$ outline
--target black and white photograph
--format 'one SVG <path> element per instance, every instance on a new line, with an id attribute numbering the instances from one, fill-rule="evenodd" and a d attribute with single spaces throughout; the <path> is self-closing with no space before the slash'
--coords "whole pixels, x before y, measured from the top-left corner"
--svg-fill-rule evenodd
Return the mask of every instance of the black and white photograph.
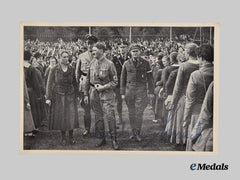
<path id="1" fill-rule="evenodd" d="M 219 23 L 213 23 L 135 23 L 40 23 L 20 22 L 20 87 L 21 91 L 20 144 L 21 153 L 25 154 L 35 152 L 40 154 L 44 152 L 57 153 L 102 153 L 172 153 L 189 154 L 194 155 L 199 153 L 213 155 L 218 152 L 218 110 L 219 62 Z"/>

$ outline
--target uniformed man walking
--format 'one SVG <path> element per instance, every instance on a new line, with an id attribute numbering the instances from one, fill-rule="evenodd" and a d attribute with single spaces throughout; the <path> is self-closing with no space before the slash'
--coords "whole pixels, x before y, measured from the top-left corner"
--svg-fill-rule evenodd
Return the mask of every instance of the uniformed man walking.
<path id="1" fill-rule="evenodd" d="M 90 133 L 91 123 L 90 105 L 89 104 L 85 104 L 83 99 L 84 97 L 84 90 L 86 82 L 86 76 L 89 69 L 89 66 L 93 58 L 92 51 L 93 45 L 97 42 L 97 38 L 95 36 L 91 35 L 87 35 L 86 37 L 87 41 L 88 50 L 85 52 L 79 55 L 76 66 L 76 68 L 75 72 L 76 78 L 79 84 L 79 91 L 81 106 L 83 107 L 84 111 L 84 122 L 85 130 L 84 130 L 82 135 L 85 136 L 86 136 Z"/>
<path id="2" fill-rule="evenodd" d="M 118 84 L 116 88 L 115 89 L 116 98 L 117 106 L 117 110 L 119 118 L 119 124 L 122 124 L 123 120 L 122 119 L 122 100 L 120 92 L 120 80 L 122 69 L 122 67 L 124 63 L 128 58 L 127 54 L 128 48 L 128 43 L 124 41 L 123 43 L 119 44 L 118 51 L 119 49 L 119 52 L 113 56 L 113 62 L 116 68 L 118 80 Z"/>
<path id="3" fill-rule="evenodd" d="M 142 125 L 143 117 L 143 113 L 147 105 L 148 101 L 147 92 L 147 88 L 150 98 L 154 97 L 153 92 L 154 94 L 153 84 L 152 73 L 149 62 L 148 62 L 140 57 L 140 45 L 132 45 L 130 49 L 132 58 L 125 62 L 123 65 L 121 76 L 120 90 L 121 96 L 122 94 L 122 99 L 125 99 L 128 108 L 129 116 L 130 123 L 133 135 L 129 138 L 134 138 L 140 142 L 141 140 L 140 133 Z"/>
<path id="4" fill-rule="evenodd" d="M 96 148 L 106 144 L 106 140 L 104 126 L 104 117 L 107 120 L 110 134 L 111 136 L 113 149 L 117 150 L 119 147 L 118 143 L 116 140 L 116 121 L 114 112 L 114 108 L 115 98 L 113 89 L 117 86 L 118 81 L 117 77 L 117 73 L 114 64 L 104 56 L 104 52 L 105 46 L 101 43 L 96 43 L 93 48 L 93 53 L 94 59 L 90 65 L 86 80 L 86 84 L 84 94 L 84 100 L 86 104 L 89 104 L 89 100 L 88 91 L 90 95 L 90 104 L 95 114 L 95 130 L 96 134 L 95 135 L 99 138 L 99 142 L 96 143 Z"/>

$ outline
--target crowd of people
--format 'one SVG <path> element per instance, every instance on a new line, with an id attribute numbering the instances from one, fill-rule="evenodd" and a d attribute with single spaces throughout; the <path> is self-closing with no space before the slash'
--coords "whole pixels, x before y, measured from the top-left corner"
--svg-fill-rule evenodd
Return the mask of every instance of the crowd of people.
<path id="1" fill-rule="evenodd" d="M 123 124 L 122 111 L 122 104 L 125 100 L 128 110 L 129 120 L 132 133 L 129 138 L 140 142 L 144 140 L 141 136 L 144 109 L 145 110 L 149 103 L 156 117 L 152 121 L 161 125 L 165 130 L 165 135 L 168 141 L 177 145 L 181 150 L 192 151 L 213 151 L 213 70 L 214 50 L 212 46 L 208 44 L 197 45 L 186 38 L 182 41 L 175 41 L 159 39 L 149 41 L 140 39 L 130 42 L 126 40 L 119 39 L 111 41 L 99 41 L 94 35 L 87 35 L 85 39 L 72 42 L 64 42 L 61 38 L 54 42 L 42 42 L 38 40 L 24 40 L 24 136 L 34 137 L 42 126 L 47 126 L 49 130 L 60 130 L 62 135 L 61 141 L 62 145 L 77 143 L 74 137 L 74 129 L 79 128 L 79 117 L 83 117 L 84 129 L 82 136 L 89 136 L 92 122 L 91 111 L 95 114 L 94 132 L 98 140 L 96 147 L 106 145 L 104 118 L 108 124 L 113 150 L 121 149 L 117 138 L 117 124 Z M 78 101 L 84 111 L 84 115 L 78 115 Z M 120 121 L 116 122 L 115 112 L 117 112 Z"/>

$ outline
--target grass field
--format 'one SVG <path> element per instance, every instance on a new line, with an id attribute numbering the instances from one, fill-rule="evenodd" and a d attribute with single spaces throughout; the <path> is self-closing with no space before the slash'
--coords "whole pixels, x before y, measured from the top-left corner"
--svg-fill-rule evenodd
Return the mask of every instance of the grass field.
<path id="1" fill-rule="evenodd" d="M 154 119 L 154 113 L 149 106 L 145 109 L 141 134 L 143 141 L 141 142 L 137 142 L 133 139 L 129 139 L 131 132 L 128 116 L 128 111 L 125 103 L 123 103 L 123 119 L 124 123 L 122 125 L 118 125 L 117 133 L 118 135 L 118 141 L 120 146 L 120 150 L 135 151 L 133 150 L 144 151 L 174 151 L 178 150 L 174 144 L 170 144 L 166 139 L 166 137 L 163 132 L 164 132 L 164 127 L 161 126 L 159 122 L 155 124 L 152 120 Z M 109 136 L 106 137 L 107 144 L 99 148 L 95 147 L 95 144 L 97 139 L 94 135 L 92 128 L 91 135 L 92 136 L 84 137 L 81 135 L 84 129 L 83 122 L 83 110 L 79 105 L 79 118 L 80 128 L 74 130 L 74 138 L 76 139 L 77 143 L 73 145 L 68 144 L 65 146 L 61 146 L 61 135 L 60 131 L 49 131 L 46 127 L 42 127 L 36 137 L 32 138 L 28 137 L 24 139 L 24 144 L 28 149 L 37 150 L 112 150 L 111 141 Z M 92 112 L 92 127 L 94 126 L 94 115 Z M 105 130 L 108 131 L 108 126 L 105 121 Z M 117 123 L 118 121 L 118 115 L 116 114 Z"/>

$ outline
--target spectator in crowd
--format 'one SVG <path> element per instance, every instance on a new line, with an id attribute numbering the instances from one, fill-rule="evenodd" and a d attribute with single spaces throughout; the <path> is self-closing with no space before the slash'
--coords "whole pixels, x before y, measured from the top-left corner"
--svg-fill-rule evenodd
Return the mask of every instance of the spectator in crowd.
<path id="1" fill-rule="evenodd" d="M 190 135 L 190 137 L 194 143 L 192 149 L 195 151 L 213 151 L 213 99 L 214 83 L 212 82 L 209 86 L 202 105 L 200 114 L 198 119 Z"/>
<path id="2" fill-rule="evenodd" d="M 214 53 L 212 46 L 207 44 L 202 44 L 198 50 L 198 60 L 200 65 L 200 69 L 196 71 L 193 72 L 190 77 L 189 80 L 186 93 L 186 100 L 184 114 L 184 120 L 183 127 L 185 128 L 185 132 L 188 132 L 186 151 L 191 151 L 192 149 L 192 139 L 189 137 L 192 130 L 195 125 L 200 113 L 201 108 L 205 95 L 207 91 L 208 87 L 213 80 L 213 51 Z"/>
<path id="3" fill-rule="evenodd" d="M 36 68 L 37 72 L 37 75 L 40 89 L 40 93 L 39 106 L 40 112 L 41 126 L 46 126 L 47 115 L 45 103 L 45 97 L 46 91 L 45 93 L 45 88 L 44 73 L 43 68 L 41 64 L 38 63 L 42 61 L 43 60 L 39 60 L 43 58 L 42 57 L 40 53 L 36 53 L 34 58 L 33 56 L 32 59 L 32 66 Z"/>
<path id="4" fill-rule="evenodd" d="M 172 65 L 176 67 L 176 69 L 171 72 L 165 85 L 165 90 L 167 95 L 167 99 L 165 101 L 166 109 L 169 110 L 168 117 L 167 119 L 165 131 L 170 139 L 170 142 L 173 143 L 176 141 L 176 136 L 175 138 L 176 132 L 176 120 L 173 118 L 176 118 L 175 113 L 172 112 L 171 109 L 170 105 L 172 100 L 172 95 L 175 83 L 177 76 L 179 66 L 182 62 L 182 56 L 178 54 L 176 58 L 178 60 Z"/>
<path id="5" fill-rule="evenodd" d="M 50 63 L 48 67 L 45 72 L 44 76 L 45 82 L 45 87 L 46 87 L 49 74 L 51 68 L 52 69 L 56 64 L 57 66 L 57 59 L 53 56 L 52 55 L 49 59 L 49 63 Z"/>
<path id="6" fill-rule="evenodd" d="M 157 108 L 155 113 L 157 118 L 158 119 L 153 120 L 153 122 L 158 122 L 159 120 L 162 126 L 164 123 L 164 103 L 163 105 L 165 97 L 166 98 L 163 93 L 163 83 L 164 85 L 163 76 L 164 72 L 166 69 L 170 64 L 170 58 L 167 56 L 163 56 L 162 61 L 164 68 L 158 72 L 156 80 L 157 81 L 156 83 L 155 94 L 157 95 L 156 106 L 155 108 Z"/>
<path id="7" fill-rule="evenodd" d="M 25 79 L 24 77 L 24 135 L 27 136 L 34 136 L 33 132 L 35 129 L 34 121 L 33 121 L 31 109 L 30 101 L 28 93 L 28 90 Z"/>
<path id="8" fill-rule="evenodd" d="M 171 72 L 178 68 L 177 63 L 178 65 L 177 56 L 177 52 L 172 52 L 169 57 L 165 57 L 168 58 L 170 63 L 168 67 L 167 65 L 164 69 L 163 68 L 162 75 L 160 83 L 161 88 L 159 94 L 160 98 L 162 98 L 164 103 L 165 102 L 167 98 L 167 96 L 166 83 Z M 165 126 L 167 121 L 168 111 L 168 109 L 166 109 L 166 105 L 164 104 L 162 110 L 162 118 L 163 118 L 161 122 L 162 126 Z M 165 61 L 165 58 L 164 59 Z"/>
<path id="9" fill-rule="evenodd" d="M 161 113 L 162 105 L 163 105 L 162 100 L 158 97 L 159 91 L 161 88 L 161 86 L 159 84 L 160 79 L 161 81 L 162 71 L 164 67 L 164 66 L 162 62 L 163 54 L 161 51 L 158 55 L 157 60 L 155 67 L 153 67 L 153 74 L 154 90 L 154 97 L 153 102 L 154 102 L 153 106 L 155 118 L 153 121 L 153 122 L 157 123 L 161 118 L 160 111 Z"/>
<path id="10" fill-rule="evenodd" d="M 31 58 L 32 56 L 30 52 L 31 51 L 24 51 L 24 73 L 26 81 L 27 88 L 29 97 L 29 100 L 31 108 L 33 119 L 36 130 L 41 126 L 41 111 L 40 107 L 41 99 L 41 91 L 40 84 L 38 76 L 38 72 L 30 63 Z"/>
<path id="11" fill-rule="evenodd" d="M 183 119 L 184 114 L 185 102 L 186 91 L 188 83 L 191 73 L 199 69 L 199 64 L 197 60 L 197 57 L 196 50 L 198 46 L 196 44 L 192 43 L 188 43 L 185 47 L 185 56 L 187 60 L 187 62 L 182 63 L 179 68 L 173 92 L 171 104 L 170 105 L 172 113 L 174 113 L 176 117 L 172 119 L 171 120 L 177 121 L 172 123 L 176 124 L 176 134 L 173 135 L 176 136 L 176 144 L 182 146 L 183 149 L 186 142 L 187 135 L 183 128 L 184 118 Z"/>

